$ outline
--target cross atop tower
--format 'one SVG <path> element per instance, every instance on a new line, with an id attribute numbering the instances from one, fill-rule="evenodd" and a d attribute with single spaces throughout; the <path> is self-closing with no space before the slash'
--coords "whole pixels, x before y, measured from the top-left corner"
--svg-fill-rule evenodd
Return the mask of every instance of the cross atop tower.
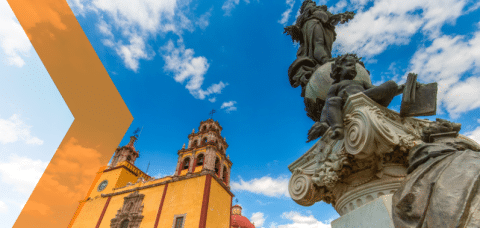
<path id="1" fill-rule="evenodd" d="M 212 110 L 209 114 L 211 115 L 211 119 L 213 119 L 213 114 L 216 112 L 213 108 Z"/>

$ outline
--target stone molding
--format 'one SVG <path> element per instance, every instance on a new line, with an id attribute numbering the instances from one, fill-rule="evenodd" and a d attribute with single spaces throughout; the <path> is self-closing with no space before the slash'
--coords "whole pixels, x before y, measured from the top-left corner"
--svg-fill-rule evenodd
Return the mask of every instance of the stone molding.
<path id="1" fill-rule="evenodd" d="M 319 201 L 323 201 L 332 204 L 336 209 L 338 213 L 342 215 L 353 210 L 348 207 L 351 202 L 354 210 L 357 200 L 361 204 L 365 201 L 377 198 L 379 193 L 389 194 L 400 186 L 400 182 L 405 178 L 408 163 L 407 159 L 409 150 L 421 142 L 422 129 L 435 122 L 409 117 L 400 117 L 399 113 L 388 109 L 376 103 L 362 93 L 358 93 L 349 97 L 343 109 L 345 138 L 341 140 L 334 140 L 328 137 L 332 129 L 327 130 L 324 137 L 320 138 L 308 151 L 288 167 L 292 174 L 289 184 L 289 192 L 292 199 L 300 205 L 309 206 Z"/>
<path id="2" fill-rule="evenodd" d="M 230 187 L 224 184 L 222 180 L 215 175 L 213 170 L 202 170 L 202 171 L 198 173 L 194 173 L 190 175 L 178 176 L 172 176 L 172 180 L 167 180 L 162 182 L 143 186 L 116 192 L 105 194 L 101 194 L 101 197 L 104 198 L 119 195 L 137 191 L 145 189 L 159 186 L 174 182 L 180 181 L 192 178 L 194 178 L 206 175 L 211 175 L 232 197 L 234 197 L 234 194 L 230 191 Z M 146 182 L 147 183 L 155 180 L 151 180 Z"/>

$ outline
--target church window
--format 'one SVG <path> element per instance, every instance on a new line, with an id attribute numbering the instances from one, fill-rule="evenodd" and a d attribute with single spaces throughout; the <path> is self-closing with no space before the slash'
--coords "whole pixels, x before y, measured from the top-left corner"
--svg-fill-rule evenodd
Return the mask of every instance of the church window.
<path id="1" fill-rule="evenodd" d="M 184 161 L 183 164 L 183 170 L 188 169 L 190 164 L 189 165 L 190 161 L 190 158 L 187 157 Z"/>
<path id="2" fill-rule="evenodd" d="M 173 224 L 172 228 L 184 228 L 185 222 L 185 220 L 186 214 L 182 214 L 180 215 L 175 215 L 174 218 Z"/>
<path id="3" fill-rule="evenodd" d="M 197 140 L 194 140 L 193 145 L 193 146 L 197 146 L 198 144 Z"/>
<path id="4" fill-rule="evenodd" d="M 218 177 L 219 175 L 220 165 L 220 161 L 217 156 L 215 163 L 215 172 L 217 175 Z"/>
<path id="5" fill-rule="evenodd" d="M 227 179 L 228 175 L 227 168 L 225 165 L 223 168 L 223 179 L 224 183 L 227 183 Z"/>
<path id="6" fill-rule="evenodd" d="M 132 159 L 130 155 L 128 156 L 127 157 L 127 161 L 131 162 Z"/>
<path id="7" fill-rule="evenodd" d="M 184 217 L 177 217 L 175 222 L 176 224 L 175 223 L 175 228 L 182 228 L 183 218 Z"/>
<path id="8" fill-rule="evenodd" d="M 207 137 L 203 138 L 203 142 L 206 143 L 207 143 L 207 138 L 205 138 Z"/>
<path id="9" fill-rule="evenodd" d="M 197 157 L 197 161 L 196 166 L 202 166 L 204 162 L 204 156 L 205 155 L 201 154 Z"/>
<path id="10" fill-rule="evenodd" d="M 204 126 L 203 129 L 204 132 L 206 130 L 206 126 Z"/>
<path id="11" fill-rule="evenodd" d="M 128 228 L 129 222 L 129 220 L 127 219 L 125 220 L 121 223 L 121 224 L 120 228 Z"/>

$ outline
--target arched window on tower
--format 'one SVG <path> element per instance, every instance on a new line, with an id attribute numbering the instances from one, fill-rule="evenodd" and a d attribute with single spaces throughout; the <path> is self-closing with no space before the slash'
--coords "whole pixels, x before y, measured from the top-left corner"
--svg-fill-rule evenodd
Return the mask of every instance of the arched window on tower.
<path id="1" fill-rule="evenodd" d="M 198 145 L 198 141 L 196 140 L 194 140 L 192 147 L 196 147 Z"/>
<path id="2" fill-rule="evenodd" d="M 218 177 L 219 176 L 220 166 L 220 161 L 218 157 L 217 156 L 215 163 L 215 173 Z"/>
<path id="3" fill-rule="evenodd" d="M 127 161 L 130 162 L 132 161 L 132 159 L 130 155 L 127 156 Z"/>
<path id="4" fill-rule="evenodd" d="M 207 138 L 205 138 L 207 137 L 203 138 L 203 143 L 206 144 L 207 142 Z"/>
<path id="5" fill-rule="evenodd" d="M 182 170 L 188 169 L 190 164 L 189 165 L 190 161 L 190 158 L 188 157 L 184 159 L 183 164 Z"/>
<path id="6" fill-rule="evenodd" d="M 205 155 L 202 154 L 198 155 L 197 159 L 196 166 L 203 166 L 204 160 L 204 156 Z"/>
<path id="7" fill-rule="evenodd" d="M 203 131 L 206 131 L 207 127 L 205 125 L 203 128 Z"/>
<path id="8" fill-rule="evenodd" d="M 226 185 L 228 180 L 228 175 L 227 168 L 225 165 L 223 168 L 223 181 Z"/>

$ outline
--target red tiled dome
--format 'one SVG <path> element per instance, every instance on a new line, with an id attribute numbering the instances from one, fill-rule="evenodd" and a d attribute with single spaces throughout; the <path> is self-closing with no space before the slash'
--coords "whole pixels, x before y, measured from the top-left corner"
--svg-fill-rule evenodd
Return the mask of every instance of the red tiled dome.
<path id="1" fill-rule="evenodd" d="M 255 228 L 255 226 L 245 217 L 241 215 L 241 213 L 242 207 L 238 205 L 234 205 L 232 208 L 231 223 L 231 227 L 234 228 Z"/>
<path id="2" fill-rule="evenodd" d="M 255 228 L 255 226 L 245 217 L 241 215 L 232 215 L 231 218 L 231 227 L 236 228 Z"/>

